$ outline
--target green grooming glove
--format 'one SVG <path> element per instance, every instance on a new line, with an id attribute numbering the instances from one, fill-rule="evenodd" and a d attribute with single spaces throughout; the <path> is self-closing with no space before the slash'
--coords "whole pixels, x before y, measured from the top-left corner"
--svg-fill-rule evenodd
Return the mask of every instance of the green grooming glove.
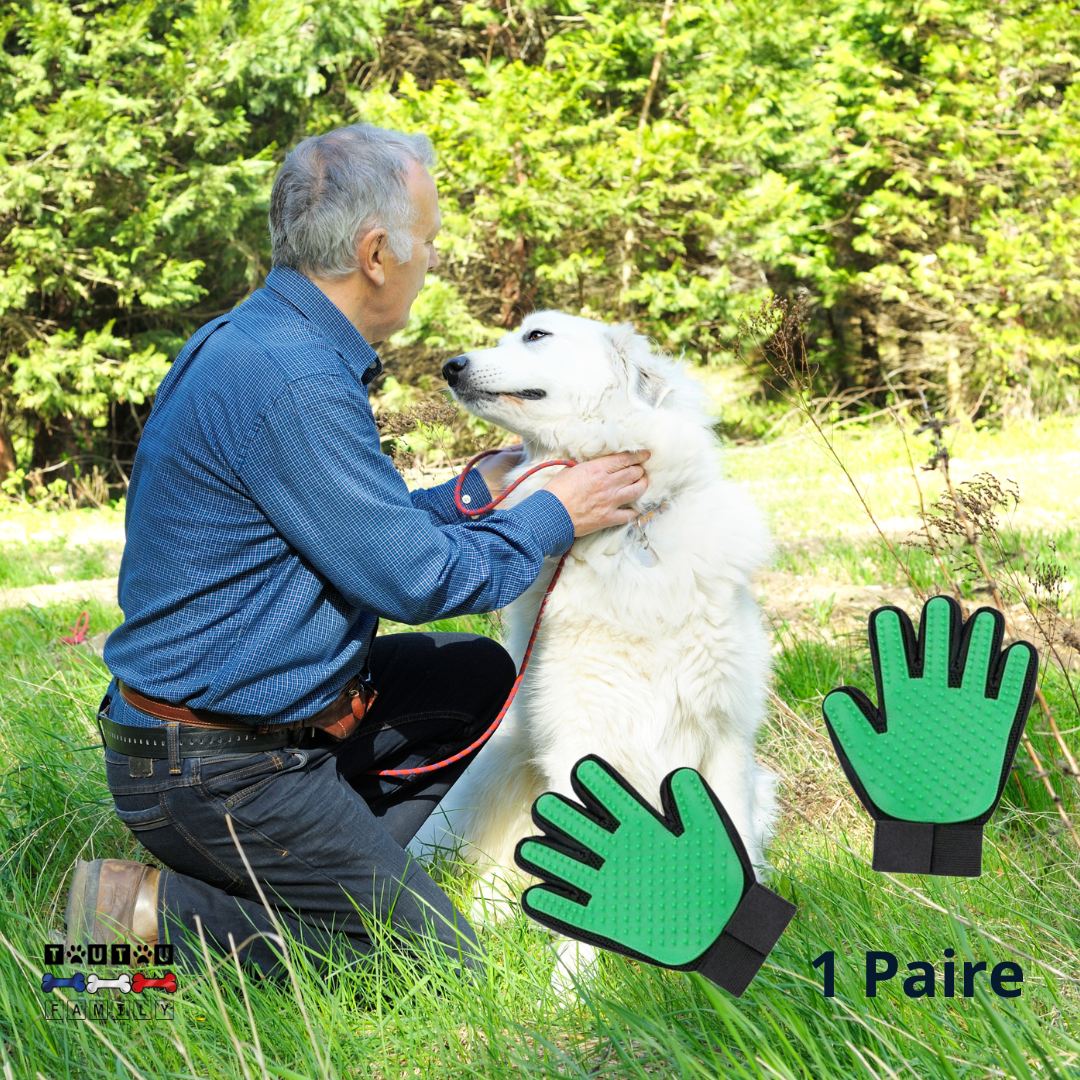
<path id="1" fill-rule="evenodd" d="M 859 689 L 845 686 L 828 693 L 823 704 L 824 718 L 841 765 L 861 802 L 875 821 L 874 870 L 957 876 L 981 875 L 982 829 L 1000 799 L 1033 698 L 1039 664 L 1037 651 L 1028 642 L 1016 642 L 1003 652 L 1004 620 L 998 611 L 982 607 L 965 622 L 957 602 L 938 595 L 924 605 L 918 638 L 907 614 L 892 606 L 875 609 L 869 618 L 869 639 L 879 701 L 878 708 Z"/>
<path id="2" fill-rule="evenodd" d="M 575 763 L 570 780 L 581 805 L 551 792 L 540 796 L 533 805 L 532 819 L 545 836 L 528 838 L 517 844 L 517 864 L 544 881 L 525 890 L 521 904 L 531 918 L 567 936 L 659 966 L 697 971 L 738 997 L 745 991 L 796 911 L 794 905 L 757 883 L 745 847 L 725 810 L 699 773 L 687 767 L 673 771 L 661 783 L 662 818 L 610 765 L 591 754 Z"/>

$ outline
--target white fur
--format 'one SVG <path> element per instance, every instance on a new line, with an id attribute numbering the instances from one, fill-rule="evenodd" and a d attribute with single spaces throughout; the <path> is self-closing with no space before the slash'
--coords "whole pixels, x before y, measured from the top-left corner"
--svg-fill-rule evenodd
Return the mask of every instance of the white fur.
<path id="1" fill-rule="evenodd" d="M 585 459 L 647 447 L 649 487 L 638 509 L 670 504 L 644 527 L 656 565 L 642 564 L 640 531 L 628 527 L 605 530 L 575 541 L 547 607 L 525 681 L 504 724 L 466 772 L 413 845 L 414 850 L 458 846 L 481 869 L 477 917 L 516 893 L 515 843 L 536 831 L 529 818 L 531 804 L 544 790 L 572 795 L 569 770 L 586 753 L 601 755 L 657 806 L 662 777 L 681 765 L 702 772 L 733 819 L 760 874 L 774 815 L 773 776 L 755 762 L 753 745 L 764 714 L 770 650 L 751 588 L 751 575 L 770 553 L 769 536 L 748 495 L 720 475 L 718 446 L 696 384 L 677 362 L 657 353 L 628 325 L 613 327 L 556 312 L 533 313 L 495 348 L 471 352 L 456 396 L 469 410 L 522 436 L 529 466 L 554 458 Z M 549 558 L 535 584 L 505 610 L 506 646 L 519 665 L 540 601 L 557 563 Z M 551 480 L 555 470 L 545 470 L 524 483 L 503 506 L 516 504 Z M 538 401 L 514 396 L 525 389 L 546 392 Z M 538 329 L 550 336 L 526 341 Z"/>

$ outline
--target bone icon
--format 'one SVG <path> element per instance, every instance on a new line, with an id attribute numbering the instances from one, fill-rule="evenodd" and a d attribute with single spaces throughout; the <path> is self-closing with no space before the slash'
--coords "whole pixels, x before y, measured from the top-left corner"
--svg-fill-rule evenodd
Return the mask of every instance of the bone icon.
<path id="1" fill-rule="evenodd" d="M 95 973 L 91 973 L 86 980 L 86 991 L 90 994 L 95 994 L 100 988 L 118 988 L 124 995 L 131 991 L 131 976 L 125 973 L 114 979 L 110 980 L 102 979 Z"/>
<path id="2" fill-rule="evenodd" d="M 81 973 L 77 973 L 70 978 L 58 978 L 46 971 L 42 977 L 42 991 L 49 994 L 55 988 L 71 988 L 80 993 L 86 991 L 87 985 L 85 976 Z"/>
<path id="3" fill-rule="evenodd" d="M 177 988 L 177 980 L 174 972 L 168 972 L 163 978 L 146 978 L 141 972 L 137 972 L 132 981 L 131 988 L 136 993 L 140 993 L 146 988 L 157 988 L 162 989 L 169 993 L 174 993 Z"/>

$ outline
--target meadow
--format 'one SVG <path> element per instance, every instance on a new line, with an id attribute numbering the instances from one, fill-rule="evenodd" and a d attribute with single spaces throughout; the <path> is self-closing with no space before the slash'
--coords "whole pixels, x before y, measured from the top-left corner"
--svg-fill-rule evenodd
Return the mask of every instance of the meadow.
<path id="1" fill-rule="evenodd" d="M 953 582 L 966 603 L 976 607 L 991 595 L 958 546 L 943 553 L 905 545 L 925 508 L 942 494 L 941 472 L 922 472 L 928 440 L 881 423 L 830 428 L 834 456 L 813 431 L 789 426 L 766 443 L 727 447 L 727 471 L 749 487 L 773 524 L 779 547 L 759 591 L 775 637 L 774 707 L 759 754 L 779 775 L 783 815 L 771 853 L 774 889 L 798 905 L 798 913 L 745 997 L 737 1000 L 696 975 L 668 972 L 611 955 L 571 1004 L 554 998 L 548 986 L 554 959 L 548 934 L 522 917 L 481 933 L 491 960 L 481 985 L 461 985 L 445 969 L 419 969 L 385 948 L 374 971 L 322 981 L 296 956 L 293 978 L 283 985 L 255 982 L 226 959 L 181 980 L 172 1021 L 127 1023 L 45 1018 L 40 984 L 43 944 L 62 924 L 64 889 L 75 858 L 140 858 L 140 847 L 113 817 L 92 716 L 108 675 L 92 647 L 61 642 L 83 610 L 89 611 L 91 639 L 120 622 L 120 609 L 104 601 L 122 546 L 122 507 L 58 512 L 12 502 L 0 510 L 0 1041 L 3 1080 L 114 1077 L 330 1078 L 697 1078 L 928 1080 L 1080 1076 L 1080 785 L 1042 711 L 1034 709 L 1028 724 L 1031 752 L 1022 751 L 985 839 L 983 876 L 974 880 L 879 874 L 870 869 L 871 824 L 841 774 L 819 714 L 822 693 L 844 682 L 872 689 L 864 614 L 884 597 L 917 614 L 920 598 Z M 957 485 L 986 472 L 1017 483 L 1020 497 L 982 541 L 1010 612 L 1054 622 L 1065 672 L 1045 663 L 1040 684 L 1065 746 L 1080 753 L 1075 657 L 1063 637 L 1076 625 L 1080 566 L 1080 421 L 1060 418 L 990 431 L 959 427 L 947 433 Z M 898 977 L 865 996 L 864 953 L 888 950 L 904 965 L 919 958 L 941 967 L 948 948 L 962 961 L 1018 962 L 1024 973 L 1021 997 L 1001 999 L 980 976 L 973 997 L 908 998 Z M 836 954 L 835 996 L 826 998 L 813 960 L 829 949 Z M 449 891 L 462 898 L 467 884 L 451 865 L 433 868 Z M 497 617 L 477 617 L 444 624 L 497 635 Z"/>

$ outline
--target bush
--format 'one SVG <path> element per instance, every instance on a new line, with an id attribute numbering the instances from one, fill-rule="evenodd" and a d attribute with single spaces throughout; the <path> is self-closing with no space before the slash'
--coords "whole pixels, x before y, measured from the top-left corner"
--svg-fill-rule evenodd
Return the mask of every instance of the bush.
<path id="1" fill-rule="evenodd" d="M 1074 408 L 1080 385 L 1080 143 L 1080 21 L 1071 3 L 955 0 L 712 0 L 673 2 L 346 0 L 335 5 L 207 1 L 72 5 L 46 1 L 1 7 L 0 94 L 15 104 L 0 121 L 0 357 L 0 472 L 80 456 L 129 461 L 154 387 L 187 333 L 258 286 L 267 268 L 266 200 L 275 165 L 296 138 L 359 119 L 427 132 L 437 144 L 444 213 L 443 267 L 410 328 L 386 350 L 408 382 L 435 371 L 445 357 L 516 324 L 527 309 L 551 306 L 608 320 L 629 318 L 663 345 L 703 364 L 728 364 L 738 321 L 767 295 L 806 293 L 822 392 L 865 390 L 862 402 L 926 392 L 931 404 L 956 415 L 999 417 L 1036 408 Z"/>

